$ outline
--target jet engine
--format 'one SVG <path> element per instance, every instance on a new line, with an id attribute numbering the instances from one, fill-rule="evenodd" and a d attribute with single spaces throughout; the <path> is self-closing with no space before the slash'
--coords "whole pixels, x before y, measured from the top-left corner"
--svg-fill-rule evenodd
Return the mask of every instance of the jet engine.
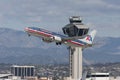
<path id="1" fill-rule="evenodd" d="M 61 42 L 62 41 L 61 37 L 55 36 L 54 35 L 53 39 L 58 42 Z"/>
<path id="2" fill-rule="evenodd" d="M 50 39 L 46 38 L 42 38 L 43 41 L 49 43 L 50 43 L 54 40 L 52 38 Z"/>

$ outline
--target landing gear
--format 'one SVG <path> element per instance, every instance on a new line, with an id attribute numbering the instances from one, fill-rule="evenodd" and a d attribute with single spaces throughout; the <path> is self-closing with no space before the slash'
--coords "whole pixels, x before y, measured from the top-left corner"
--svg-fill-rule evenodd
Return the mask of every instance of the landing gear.
<path id="1" fill-rule="evenodd" d="M 61 45 L 61 42 L 56 42 L 56 45 Z"/>
<path id="2" fill-rule="evenodd" d="M 29 37 L 32 35 L 28 34 Z"/>

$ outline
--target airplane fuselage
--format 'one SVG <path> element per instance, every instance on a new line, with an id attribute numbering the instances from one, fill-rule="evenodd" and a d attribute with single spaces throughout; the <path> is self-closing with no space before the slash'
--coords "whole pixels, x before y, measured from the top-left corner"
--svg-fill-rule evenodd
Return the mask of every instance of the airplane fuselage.
<path id="1" fill-rule="evenodd" d="M 62 38 L 67 38 L 67 36 L 62 35 L 52 32 L 39 28 L 33 27 L 27 27 L 26 29 L 25 27 L 25 31 L 29 34 L 28 35 L 38 36 L 36 37 L 41 37 L 43 41 L 48 42 L 56 42 L 57 45 L 63 43 L 69 46 L 79 47 L 83 47 L 83 46 L 87 45 L 87 43 L 80 40 L 79 39 L 75 40 L 67 40 L 63 41 Z"/>

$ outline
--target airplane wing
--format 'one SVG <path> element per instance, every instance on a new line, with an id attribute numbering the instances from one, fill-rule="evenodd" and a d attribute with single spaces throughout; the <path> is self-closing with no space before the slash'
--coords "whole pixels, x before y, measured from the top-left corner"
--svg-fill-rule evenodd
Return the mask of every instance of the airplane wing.
<path id="1" fill-rule="evenodd" d="M 84 38 L 86 36 L 82 36 L 70 37 L 63 35 L 53 32 L 43 29 L 36 27 L 28 27 L 24 29 L 26 30 L 25 31 L 28 33 L 29 37 L 31 35 L 42 38 L 43 41 L 48 43 L 55 42 L 56 42 L 56 45 L 60 45 L 65 42 L 70 40 L 70 41 Z"/>
<path id="2" fill-rule="evenodd" d="M 61 40 L 65 41 L 68 40 L 72 40 L 81 39 L 85 37 L 83 36 L 70 37 L 63 35 L 53 32 L 43 29 L 34 27 L 28 27 L 24 29 L 26 30 L 24 31 L 28 32 L 28 33 L 38 37 L 43 37 L 41 36 L 46 37 L 51 37 L 49 38 L 54 37 L 58 37 L 56 38 L 61 37 Z"/>

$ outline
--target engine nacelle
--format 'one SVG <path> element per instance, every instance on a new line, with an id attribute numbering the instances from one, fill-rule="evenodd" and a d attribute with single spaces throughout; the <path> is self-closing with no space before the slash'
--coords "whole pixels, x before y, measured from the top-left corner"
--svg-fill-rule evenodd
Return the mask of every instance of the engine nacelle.
<path id="1" fill-rule="evenodd" d="M 53 40 L 54 39 L 42 38 L 43 41 L 49 43 L 51 43 Z"/>
<path id="2" fill-rule="evenodd" d="M 54 40 L 55 40 L 59 42 L 63 41 L 62 40 L 61 37 L 55 36 L 54 35 Z"/>

